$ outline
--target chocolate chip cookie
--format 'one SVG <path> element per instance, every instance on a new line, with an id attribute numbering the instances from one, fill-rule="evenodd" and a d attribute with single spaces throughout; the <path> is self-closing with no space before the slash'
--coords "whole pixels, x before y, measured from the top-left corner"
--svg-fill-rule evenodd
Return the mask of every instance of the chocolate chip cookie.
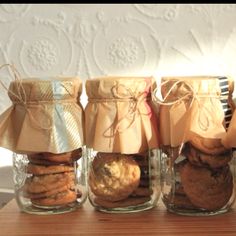
<path id="1" fill-rule="evenodd" d="M 186 162 L 184 166 L 180 169 L 180 176 L 184 191 L 192 203 L 194 205 L 200 208 L 213 211 L 221 208 L 225 206 L 230 199 L 233 189 L 233 178 L 232 174 L 228 165 L 222 167 L 214 170 L 206 167 L 199 167 L 188 162 Z"/>

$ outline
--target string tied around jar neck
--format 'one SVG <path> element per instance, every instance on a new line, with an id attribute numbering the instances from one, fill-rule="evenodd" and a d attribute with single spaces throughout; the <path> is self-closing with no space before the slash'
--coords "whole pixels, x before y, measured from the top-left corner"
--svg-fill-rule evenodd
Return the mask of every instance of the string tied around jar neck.
<path id="1" fill-rule="evenodd" d="M 114 137 L 117 133 L 123 133 L 133 125 L 138 114 L 139 115 L 149 115 L 149 111 L 142 113 L 139 108 L 141 104 L 145 101 L 147 101 L 151 98 L 150 93 L 150 91 L 146 91 L 138 93 L 133 91 L 132 90 L 131 88 L 126 86 L 126 85 L 119 83 L 117 83 L 111 87 L 110 91 L 113 97 L 109 98 L 89 98 L 88 102 L 97 103 L 106 103 L 104 102 L 112 103 L 110 102 L 117 103 L 127 103 L 128 105 L 126 112 L 119 117 L 115 116 L 113 121 L 103 133 L 104 137 L 110 138 Z M 122 122 L 125 122 L 123 121 L 128 121 L 126 125 L 122 127 Z M 150 88 L 150 84 L 146 84 L 146 88 Z M 120 114 L 122 112 L 118 111 L 118 107 L 116 112 Z"/>
<path id="2" fill-rule="evenodd" d="M 124 132 L 131 127 L 134 123 L 137 115 L 149 115 L 149 113 L 142 113 L 139 108 L 141 104 L 149 99 L 148 96 L 148 92 L 146 91 L 140 93 L 136 95 L 130 88 L 122 84 L 118 84 L 114 85 L 111 89 L 111 92 L 116 100 L 117 101 L 122 102 L 126 102 L 128 103 L 128 107 L 127 112 L 120 117 L 116 119 L 115 118 L 113 122 L 104 132 L 104 136 L 107 137 L 113 137 L 118 133 L 122 133 Z M 121 128 L 122 122 L 126 120 L 129 120 L 128 124 L 124 127 Z M 126 92 L 124 93 L 119 93 L 120 88 L 121 89 Z M 106 134 L 109 132 L 110 130 L 110 134 Z"/>
<path id="3" fill-rule="evenodd" d="M 48 116 L 49 124 L 50 125 L 47 125 L 41 124 L 37 118 L 29 108 L 30 103 L 31 105 L 34 103 L 27 101 L 27 98 L 25 90 L 23 86 L 21 76 L 19 72 L 13 64 L 12 64 L 7 63 L 0 66 L 0 70 L 6 67 L 10 68 L 10 72 L 14 73 L 13 74 L 13 80 L 15 83 L 15 85 L 17 93 L 13 92 L 10 88 L 9 90 L 6 85 L 0 79 L 0 83 L 4 90 L 5 90 L 10 94 L 18 100 L 13 102 L 14 105 L 19 104 L 17 105 L 22 105 L 28 114 L 29 116 L 30 121 L 31 121 L 35 128 L 45 130 L 49 130 L 53 127 L 51 118 L 49 116 L 42 107 L 43 106 L 38 106 L 38 107 L 44 114 L 44 115 Z M 36 102 L 35 104 L 39 105 L 41 103 Z"/>
<path id="4" fill-rule="evenodd" d="M 152 100 L 157 104 L 165 106 L 174 106 L 179 104 L 184 101 L 187 101 L 186 105 L 186 113 L 189 113 L 186 123 L 185 127 L 183 131 L 183 137 L 180 146 L 178 154 L 180 154 L 182 150 L 186 136 L 189 125 L 191 121 L 191 110 L 193 107 L 194 102 L 197 102 L 198 112 L 199 110 L 198 118 L 198 122 L 199 128 L 203 130 L 203 131 L 207 131 L 209 127 L 210 122 L 210 117 L 212 117 L 212 113 L 204 103 L 204 99 L 203 101 L 202 98 L 209 98 L 213 106 L 214 106 L 212 98 L 223 99 L 228 99 L 228 95 L 222 95 L 219 93 L 202 93 L 196 92 L 192 86 L 188 83 L 182 80 L 170 79 L 161 83 L 161 85 L 155 88 L 152 95 Z M 185 89 L 185 93 L 181 94 L 183 96 L 172 96 L 171 101 L 167 101 L 173 91 L 174 93 L 177 88 L 177 91 L 181 85 Z M 165 95 L 163 99 L 159 99 L 158 94 L 161 95 L 161 91 L 162 87 L 169 83 L 171 84 L 170 88 L 167 90 Z"/>
<path id="5" fill-rule="evenodd" d="M 199 100 L 199 98 L 213 98 L 226 99 L 229 97 L 226 95 L 222 95 L 219 93 L 202 93 L 196 92 L 192 86 L 188 83 L 182 80 L 170 79 L 171 80 L 167 80 L 161 83 L 161 85 L 155 88 L 153 92 L 152 99 L 157 103 L 161 105 L 165 105 L 170 106 L 168 105 L 173 105 L 180 102 L 181 101 L 186 99 L 186 100 L 190 98 L 191 100 L 190 104 L 192 105 L 192 101 L 197 100 Z M 177 97 L 170 102 L 166 101 L 167 99 L 171 94 L 177 87 L 179 85 L 185 86 L 185 89 L 188 91 L 181 97 Z M 161 91 L 161 88 L 166 84 L 171 83 L 174 82 L 168 90 L 165 96 L 161 101 L 156 94 Z"/>

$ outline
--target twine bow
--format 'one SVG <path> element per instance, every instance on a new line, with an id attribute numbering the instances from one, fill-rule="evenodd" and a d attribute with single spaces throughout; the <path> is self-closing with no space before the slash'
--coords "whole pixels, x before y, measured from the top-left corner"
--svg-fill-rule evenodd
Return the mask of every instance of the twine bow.
<path id="1" fill-rule="evenodd" d="M 178 80 L 172 79 L 171 80 L 167 80 L 161 83 L 161 86 L 157 87 L 154 91 L 152 97 L 153 101 L 160 105 L 169 106 L 175 105 L 185 100 L 185 101 L 189 101 L 188 104 L 187 111 L 185 112 L 189 112 L 192 108 L 194 101 L 196 101 L 199 108 L 199 112 L 198 121 L 199 126 L 203 131 L 207 131 L 209 127 L 210 122 L 209 119 L 212 115 L 211 111 L 205 106 L 202 102 L 201 98 L 210 98 L 226 99 L 229 97 L 227 96 L 222 96 L 221 94 L 211 93 L 212 94 L 206 93 L 197 93 L 191 85 L 182 80 Z M 184 87 L 187 91 L 182 95 L 184 96 L 174 98 L 172 101 L 168 101 L 168 99 L 170 95 L 179 85 L 183 85 Z M 184 144 L 184 141 L 186 137 L 188 126 L 191 116 L 189 115 L 183 132 L 183 136 L 180 147 L 179 151 L 179 155 L 180 154 Z M 157 94 L 160 94 L 161 90 L 162 87 L 170 82 L 172 84 L 171 85 L 167 92 L 162 100 L 158 98 Z M 212 99 L 211 100 L 212 103 Z"/>
<path id="2" fill-rule="evenodd" d="M 5 90 L 19 101 L 15 102 L 12 103 L 14 104 L 22 104 L 29 116 L 29 118 L 34 126 L 39 129 L 48 130 L 52 128 L 52 122 L 49 116 L 45 111 L 45 110 L 40 107 L 40 108 L 48 117 L 50 122 L 49 126 L 45 126 L 38 121 L 33 114 L 29 108 L 29 105 L 39 104 L 40 103 L 36 103 L 28 102 L 25 90 L 22 84 L 22 80 L 20 74 L 13 64 L 4 64 L 0 66 L 0 70 L 4 68 L 5 67 L 9 67 L 14 76 L 13 78 L 15 82 L 17 93 L 13 92 L 12 90 L 8 89 L 6 85 L 0 80 L 0 83 Z"/>
<path id="3" fill-rule="evenodd" d="M 130 128 L 134 123 L 137 115 L 149 115 L 149 113 L 142 113 L 139 108 L 141 103 L 149 99 L 147 90 L 137 95 L 129 88 L 122 84 L 115 84 L 111 89 L 111 93 L 113 96 L 113 98 L 111 98 L 89 99 L 90 102 L 115 102 L 115 103 L 119 102 L 123 102 L 128 103 L 128 108 L 126 113 L 124 114 L 119 118 L 115 117 L 114 121 L 108 127 L 103 133 L 104 137 L 108 137 L 109 138 L 114 137 L 117 132 L 121 133 Z M 125 127 L 121 128 L 121 125 L 124 120 L 129 120 L 128 124 Z M 118 92 L 121 88 L 124 92 L 122 93 Z"/>

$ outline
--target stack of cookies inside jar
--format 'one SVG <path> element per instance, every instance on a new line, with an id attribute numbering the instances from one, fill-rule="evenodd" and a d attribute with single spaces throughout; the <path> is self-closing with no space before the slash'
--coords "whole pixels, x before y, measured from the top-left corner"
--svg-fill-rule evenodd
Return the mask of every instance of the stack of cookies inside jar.
<path id="1" fill-rule="evenodd" d="M 159 175 L 159 164 L 157 152 L 158 143 L 157 134 L 157 122 L 156 117 L 150 105 L 151 91 L 154 81 L 152 78 L 130 77 L 105 77 L 86 81 L 86 90 L 88 97 L 88 103 L 85 109 L 86 139 L 86 143 L 89 161 L 88 174 L 89 199 L 91 203 L 97 210 L 110 213 L 115 212 L 125 213 L 146 210 L 155 206 L 160 194 Z"/>
<path id="2" fill-rule="evenodd" d="M 234 160 L 232 157 L 232 150 L 224 146 L 222 142 L 222 137 L 226 134 L 234 108 L 231 98 L 233 88 L 231 79 L 224 77 L 172 77 L 170 78 L 162 78 L 162 87 L 161 92 L 163 99 L 155 97 L 155 103 L 160 106 L 159 114 L 160 118 L 161 152 L 161 177 L 162 199 L 165 205 L 170 212 L 187 215 L 212 215 L 227 212 L 231 207 L 234 201 L 235 196 L 234 189 L 234 180 L 235 176 L 234 167 Z"/>
<path id="3" fill-rule="evenodd" d="M 36 208 L 51 209 L 58 208 L 75 205 L 82 196 L 82 189 L 78 186 L 77 173 L 77 169 L 78 165 L 77 162 L 82 156 L 82 147 L 73 151 L 59 154 L 56 154 L 44 152 L 35 154 L 27 155 L 28 162 L 26 168 L 27 177 L 21 191 L 22 191 L 22 196 L 33 204 Z"/>
<path id="4" fill-rule="evenodd" d="M 16 78 L 10 85 L 8 92 L 9 96 L 12 101 L 12 106 L 0 116 L 0 146 L 7 148 L 13 151 L 13 168 L 15 188 L 15 195 L 19 208 L 24 212 L 43 215 L 69 212 L 77 209 L 86 199 L 87 194 L 86 181 L 86 159 L 84 158 L 83 123 L 83 109 L 79 102 L 79 98 L 82 91 L 82 81 L 78 78 L 51 77 L 49 78 L 25 78 L 27 79 Z M 15 72 L 15 77 L 19 74 Z"/>

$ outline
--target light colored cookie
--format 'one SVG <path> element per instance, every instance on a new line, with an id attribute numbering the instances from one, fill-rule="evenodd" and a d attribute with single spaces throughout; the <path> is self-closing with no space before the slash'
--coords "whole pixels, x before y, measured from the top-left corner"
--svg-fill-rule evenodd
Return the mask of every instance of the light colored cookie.
<path id="1" fill-rule="evenodd" d="M 70 184 L 68 184 L 61 187 L 51 189 L 51 190 L 45 192 L 37 193 L 31 193 L 26 192 L 24 193 L 24 197 L 30 198 L 31 199 L 35 199 L 49 197 L 58 193 L 63 192 L 70 189 L 73 190 L 75 189 L 75 184 L 73 182 Z"/>
<path id="2" fill-rule="evenodd" d="M 71 164 L 67 162 L 59 162 L 61 163 L 49 161 L 44 159 L 38 158 L 33 157 L 33 159 L 29 154 L 28 157 L 29 163 L 40 165 L 48 165 L 46 166 L 53 165 L 67 164 Z"/>
<path id="3" fill-rule="evenodd" d="M 33 176 L 27 179 L 24 186 L 24 190 L 27 192 L 32 193 L 40 193 L 49 191 L 63 186 L 68 185 L 70 186 L 73 181 L 74 183 L 75 178 L 75 174 L 72 172 L 65 172 L 67 173 L 51 174 L 47 175 Z"/>
<path id="4" fill-rule="evenodd" d="M 66 191 L 58 193 L 49 197 L 42 198 L 36 199 L 32 199 L 31 202 L 36 205 L 41 206 L 56 206 L 68 204 L 73 202 L 76 201 L 77 197 L 77 195 L 75 191 L 70 190 L 66 190 Z"/>
<path id="5" fill-rule="evenodd" d="M 74 167 L 65 165 L 53 165 L 49 166 L 37 165 L 29 163 L 27 167 L 27 173 L 33 174 L 36 175 L 52 174 L 56 173 L 67 172 L 74 171 Z"/>
<path id="6" fill-rule="evenodd" d="M 51 162 L 62 163 L 71 163 L 79 159 L 82 155 L 82 148 L 80 148 L 75 150 L 74 150 L 70 152 L 62 153 L 58 154 L 50 153 L 45 152 L 28 155 L 28 159 L 33 161 L 34 163 L 34 159 L 46 160 Z"/>
<path id="7" fill-rule="evenodd" d="M 91 190 L 94 194 L 102 199 L 112 201 L 118 201 L 126 198 L 138 187 L 140 179 L 140 169 L 138 165 L 134 159 L 130 156 L 126 155 L 110 153 L 98 153 L 92 162 L 89 174 L 89 185 Z"/>

